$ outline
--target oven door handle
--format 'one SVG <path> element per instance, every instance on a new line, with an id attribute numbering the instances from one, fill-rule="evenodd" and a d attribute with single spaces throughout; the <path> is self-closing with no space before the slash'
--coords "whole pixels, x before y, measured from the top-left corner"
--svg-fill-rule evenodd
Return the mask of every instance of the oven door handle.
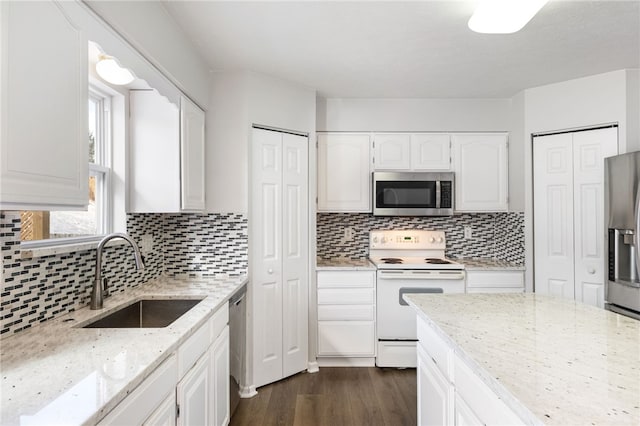
<path id="1" fill-rule="evenodd" d="M 404 306 L 408 306 L 408 304 L 403 298 L 403 294 L 440 294 L 444 292 L 442 288 L 429 288 L 401 287 L 399 290 L 399 304 Z"/>

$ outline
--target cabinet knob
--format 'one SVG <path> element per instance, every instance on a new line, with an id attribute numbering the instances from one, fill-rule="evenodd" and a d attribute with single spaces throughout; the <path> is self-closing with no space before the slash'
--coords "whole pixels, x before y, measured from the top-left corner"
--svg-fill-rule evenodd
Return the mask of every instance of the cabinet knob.
<path id="1" fill-rule="evenodd" d="M 273 274 L 274 270 L 273 272 L 273 268 L 272 270 L 271 268 L 267 270 L 268 274 Z"/>
<path id="2" fill-rule="evenodd" d="M 593 275 L 591 274 L 595 274 L 596 271 L 595 268 L 591 267 L 589 269 L 588 267 L 587 273 Z"/>

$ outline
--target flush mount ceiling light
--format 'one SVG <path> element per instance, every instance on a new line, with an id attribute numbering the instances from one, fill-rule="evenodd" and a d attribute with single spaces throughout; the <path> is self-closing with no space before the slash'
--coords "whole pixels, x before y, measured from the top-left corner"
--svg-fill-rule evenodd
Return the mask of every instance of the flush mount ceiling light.
<path id="1" fill-rule="evenodd" d="M 106 55 L 100 55 L 97 63 L 96 64 L 96 71 L 101 78 L 110 83 L 116 85 L 125 85 L 131 83 L 134 79 L 133 73 L 126 68 L 121 67 L 113 57 Z"/>
<path id="2" fill-rule="evenodd" d="M 469 28 L 474 31 L 480 33 L 504 34 L 517 32 L 524 27 L 547 2 L 549 0 L 481 0 L 474 13 L 468 22 Z"/>

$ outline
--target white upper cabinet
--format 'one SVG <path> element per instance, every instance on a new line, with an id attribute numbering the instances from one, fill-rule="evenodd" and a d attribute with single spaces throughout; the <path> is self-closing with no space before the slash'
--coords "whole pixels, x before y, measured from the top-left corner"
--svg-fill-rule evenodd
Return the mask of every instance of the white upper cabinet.
<path id="1" fill-rule="evenodd" d="M 411 166 L 411 135 L 404 133 L 378 133 L 374 135 L 374 166 L 375 170 L 409 170 Z"/>
<path id="2" fill-rule="evenodd" d="M 204 112 L 187 99 L 182 98 L 180 108 L 153 90 L 130 91 L 130 152 L 129 197 L 128 212 L 153 212 L 162 213 L 204 210 Z"/>
<path id="3" fill-rule="evenodd" d="M 374 170 L 379 171 L 387 170 L 402 171 L 450 170 L 450 134 L 432 133 L 375 133 L 374 138 Z"/>
<path id="4" fill-rule="evenodd" d="M 58 4 L 50 1 L 34 2 L 0 2 L 1 83 L 0 89 L 0 209 L 46 208 L 51 209 L 85 208 L 88 202 L 88 64 L 87 59 L 88 45 L 85 33 L 66 15 Z"/>
<path id="5" fill-rule="evenodd" d="M 369 134 L 347 133 L 323 133 L 318 135 L 318 168 L 317 172 L 318 184 L 318 203 L 317 210 L 321 212 L 371 212 L 371 171 L 370 138 Z"/>
<path id="6" fill-rule="evenodd" d="M 195 104 L 183 96 L 181 100 L 180 126 L 181 142 L 181 173 L 182 189 L 181 194 L 182 210 L 188 210 L 203 211 L 205 208 L 205 158 L 204 154 L 205 136 L 205 113 Z"/>
<path id="7" fill-rule="evenodd" d="M 450 134 L 424 133 L 416 133 L 411 135 L 411 169 L 416 171 L 437 170 L 450 170 L 451 166 L 450 141 Z"/>
<path id="8" fill-rule="evenodd" d="M 508 138 L 506 133 L 486 133 L 482 134 L 452 134 L 452 149 L 453 169 L 455 173 L 455 195 L 456 201 L 454 207 L 456 211 L 474 212 L 507 211 L 508 205 Z"/>

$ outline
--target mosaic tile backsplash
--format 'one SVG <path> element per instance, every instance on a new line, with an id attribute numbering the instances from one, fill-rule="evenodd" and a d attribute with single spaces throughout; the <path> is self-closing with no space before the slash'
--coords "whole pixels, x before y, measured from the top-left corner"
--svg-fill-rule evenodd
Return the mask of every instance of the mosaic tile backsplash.
<path id="1" fill-rule="evenodd" d="M 373 229 L 402 229 L 445 230 L 447 242 L 446 256 L 454 258 L 466 257 L 470 258 L 487 257 L 510 262 L 519 265 L 524 265 L 524 215 L 521 211 L 507 213 L 477 213 L 457 214 L 451 217 L 382 217 L 369 214 L 347 213 L 318 213 L 317 218 L 317 253 L 319 257 L 327 259 L 338 257 L 345 257 L 354 259 L 368 256 L 369 231 Z M 470 226 L 472 233 L 471 238 L 464 239 L 464 226 Z M 348 240 L 344 238 L 346 228 L 351 228 L 354 238 Z"/>
<path id="2" fill-rule="evenodd" d="M 140 245 L 143 235 L 149 242 L 149 251 L 142 247 L 145 264 L 144 271 L 136 271 L 130 246 L 124 244 L 105 248 L 103 262 L 103 276 L 108 278 L 111 293 L 121 292 L 164 274 L 172 276 L 207 276 L 224 273 L 236 276 L 247 271 L 247 220 L 245 216 L 232 214 L 128 214 L 127 219 L 127 231 Z M 0 250 L 2 257 L 2 282 L 0 288 L 0 337 L 4 337 L 75 310 L 88 304 L 94 275 L 95 261 L 95 249 L 21 260 L 19 247 L 20 243 L 20 212 L 2 211 L 0 215 Z"/>

